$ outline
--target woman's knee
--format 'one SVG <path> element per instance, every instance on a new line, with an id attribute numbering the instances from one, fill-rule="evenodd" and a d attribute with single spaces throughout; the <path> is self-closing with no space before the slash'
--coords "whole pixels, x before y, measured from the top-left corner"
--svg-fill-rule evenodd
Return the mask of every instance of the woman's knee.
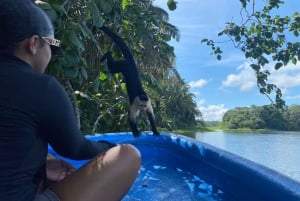
<path id="1" fill-rule="evenodd" d="M 140 167 L 141 161 L 141 155 L 138 149 L 132 145 L 128 144 L 121 144 L 123 145 L 119 145 L 111 149 L 117 149 L 115 150 L 111 150 L 118 152 L 118 157 L 121 163 L 126 163 L 131 166 L 135 166 L 138 168 Z"/>
<path id="2" fill-rule="evenodd" d="M 135 180 L 141 165 L 141 155 L 138 149 L 131 145 L 125 144 L 123 145 L 118 145 L 101 154 L 67 177 L 61 182 L 53 186 L 54 192 L 63 200 L 96 200 L 97 197 L 101 196 L 105 200 L 120 200 L 119 198 L 125 195 L 128 191 Z M 116 187 L 113 193 L 109 190 L 112 186 Z M 84 197 L 85 198 L 89 197 L 90 199 L 80 199 Z M 80 188 L 80 192 L 75 191 Z"/>

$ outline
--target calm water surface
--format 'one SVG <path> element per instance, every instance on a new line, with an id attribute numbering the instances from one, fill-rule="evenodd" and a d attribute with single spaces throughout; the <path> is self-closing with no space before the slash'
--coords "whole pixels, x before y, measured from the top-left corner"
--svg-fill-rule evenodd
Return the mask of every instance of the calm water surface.
<path id="1" fill-rule="evenodd" d="M 196 133 L 195 136 L 196 139 L 241 156 L 261 164 L 275 170 L 296 180 L 300 182 L 300 132 L 287 132 L 265 133 L 226 133 L 222 131 L 218 131 L 216 132 L 200 133 Z"/>

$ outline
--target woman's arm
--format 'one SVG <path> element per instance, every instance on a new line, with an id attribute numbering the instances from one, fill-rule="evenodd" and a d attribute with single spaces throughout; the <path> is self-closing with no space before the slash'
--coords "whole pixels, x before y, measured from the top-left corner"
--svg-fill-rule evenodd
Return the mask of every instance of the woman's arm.
<path id="1" fill-rule="evenodd" d="M 100 153 L 108 150 L 112 146 L 107 143 L 99 143 L 88 140 L 83 136 L 79 128 L 78 128 L 72 104 L 69 98 L 64 89 L 56 79 L 50 77 L 49 81 L 47 90 L 46 90 L 41 102 L 42 106 L 41 115 L 42 125 L 40 133 L 43 135 L 56 152 L 63 156 L 73 159 L 83 160 L 84 159 L 89 159 L 95 156 Z"/>

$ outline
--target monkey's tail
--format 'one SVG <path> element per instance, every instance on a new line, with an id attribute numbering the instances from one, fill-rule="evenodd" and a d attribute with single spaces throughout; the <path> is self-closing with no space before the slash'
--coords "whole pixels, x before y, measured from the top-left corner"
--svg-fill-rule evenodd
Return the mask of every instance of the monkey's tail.
<path id="1" fill-rule="evenodd" d="M 134 62 L 134 60 L 133 55 L 132 55 L 130 50 L 122 38 L 118 35 L 112 31 L 107 27 L 106 26 L 102 26 L 100 29 L 110 37 L 116 44 L 119 47 L 123 54 L 125 59 L 129 61 Z"/>

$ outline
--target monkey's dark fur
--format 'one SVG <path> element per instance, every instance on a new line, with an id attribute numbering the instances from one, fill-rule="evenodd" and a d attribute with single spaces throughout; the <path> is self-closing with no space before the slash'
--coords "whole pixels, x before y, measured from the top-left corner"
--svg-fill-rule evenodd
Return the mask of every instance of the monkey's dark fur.
<path id="1" fill-rule="evenodd" d="M 119 48 L 124 56 L 124 60 L 119 60 L 115 61 L 112 56 L 111 52 L 107 52 L 101 59 L 101 61 L 107 60 L 107 64 L 109 69 L 111 73 L 120 73 L 124 76 L 125 84 L 126 82 L 127 93 L 129 98 L 130 108 L 128 113 L 129 117 L 129 124 L 131 128 L 133 134 L 136 138 L 141 134 L 137 127 L 136 119 L 140 111 L 146 112 L 154 135 L 160 135 L 156 127 L 154 114 L 150 99 L 147 94 L 143 89 L 138 70 L 132 54 L 130 50 L 122 38 L 113 32 L 107 27 L 104 26 L 100 29 L 109 36 Z"/>

